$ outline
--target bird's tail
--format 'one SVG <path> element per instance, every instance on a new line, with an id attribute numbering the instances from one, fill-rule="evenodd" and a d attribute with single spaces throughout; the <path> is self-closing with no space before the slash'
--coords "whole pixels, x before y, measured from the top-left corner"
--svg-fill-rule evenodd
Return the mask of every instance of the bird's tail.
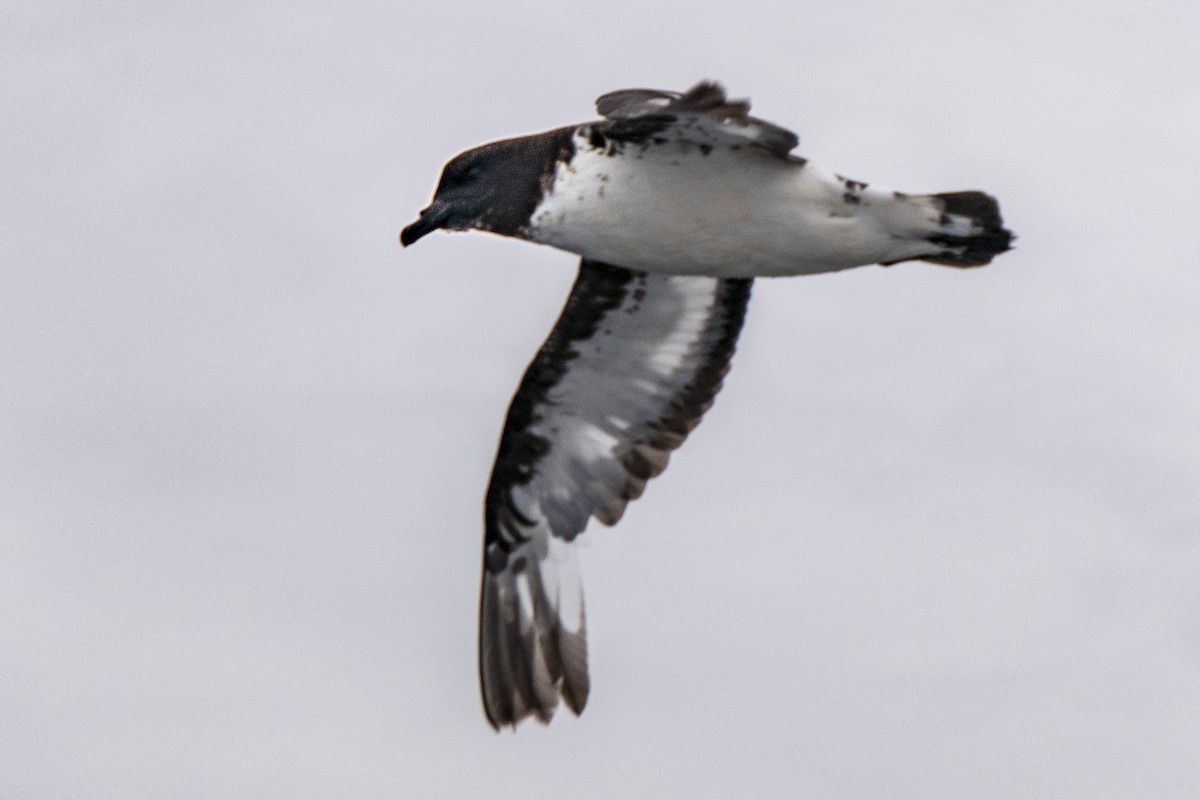
<path id="1" fill-rule="evenodd" d="M 892 252 L 880 263 L 887 266 L 905 261 L 923 261 L 950 266 L 982 266 L 1011 247 L 1015 236 L 1004 225 L 996 198 L 982 192 L 949 192 L 945 194 L 906 194 L 895 191 L 895 201 L 888 206 L 889 212 L 888 226 L 893 236 Z"/>
<path id="2" fill-rule="evenodd" d="M 927 237 L 927 241 L 943 248 L 939 254 L 923 259 L 932 263 L 958 267 L 972 267 L 987 265 L 993 257 L 1010 249 L 1014 235 L 1004 227 L 997 200 L 979 190 L 932 195 L 934 199 L 942 202 L 943 210 L 939 223 L 941 230 Z"/>

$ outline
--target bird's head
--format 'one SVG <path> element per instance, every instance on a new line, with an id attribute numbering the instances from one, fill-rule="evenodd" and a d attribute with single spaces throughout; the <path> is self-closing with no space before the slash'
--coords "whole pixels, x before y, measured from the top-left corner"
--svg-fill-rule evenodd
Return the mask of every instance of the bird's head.
<path id="1" fill-rule="evenodd" d="M 403 229 L 399 239 L 404 246 L 411 245 L 426 234 L 438 229 L 462 231 L 472 229 L 495 230 L 501 233 L 511 233 L 497 228 L 496 222 L 504 216 L 505 194 L 515 188 L 513 183 L 521 178 L 521 160 L 509 140 L 486 144 L 460 153 L 448 162 L 443 169 L 432 203 L 421 211 L 417 220 Z"/>
<path id="2" fill-rule="evenodd" d="M 473 228 L 491 205 L 495 187 L 489 179 L 490 166 L 495 160 L 494 156 L 490 158 L 486 145 L 463 152 L 454 157 L 443 169 L 432 203 L 421 211 L 417 220 L 403 229 L 400 239 L 404 246 L 410 245 L 425 235 L 437 229 L 464 230 Z"/>
<path id="3" fill-rule="evenodd" d="M 545 136 L 527 136 L 493 142 L 462 152 L 444 166 L 432 203 L 421 212 L 417 220 L 403 229 L 399 240 L 406 247 L 436 229 L 459 230 L 478 229 L 511 236 L 520 234 L 535 206 L 552 180 L 557 162 L 570 157 L 570 129 L 562 129 Z"/>

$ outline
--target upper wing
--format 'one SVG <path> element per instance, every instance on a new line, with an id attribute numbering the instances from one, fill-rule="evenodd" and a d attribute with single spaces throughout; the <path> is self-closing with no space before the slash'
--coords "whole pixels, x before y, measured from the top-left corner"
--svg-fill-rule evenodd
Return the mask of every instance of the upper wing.
<path id="1" fill-rule="evenodd" d="M 547 722 L 561 696 L 576 714 L 586 703 L 588 689 L 583 604 L 570 545 L 592 516 L 611 526 L 620 518 L 627 503 L 641 494 L 647 481 L 665 470 L 670 451 L 679 446 L 711 405 L 729 366 L 750 294 L 752 280 L 655 275 L 585 260 L 558 322 L 526 372 L 509 409 L 485 503 L 485 535 L 480 627 L 480 672 L 485 711 L 494 727 L 515 723 L 531 714 Z"/>
<path id="2" fill-rule="evenodd" d="M 781 158 L 787 158 L 789 153 L 799 142 L 797 135 L 791 131 L 749 115 L 749 100 L 728 100 L 723 89 L 716 83 L 702 81 L 684 94 L 650 89 L 625 89 L 602 95 L 596 102 L 597 111 L 609 121 L 601 124 L 606 135 L 619 141 L 642 141 L 657 134 L 666 133 L 701 144 L 745 144 L 760 147 Z"/>

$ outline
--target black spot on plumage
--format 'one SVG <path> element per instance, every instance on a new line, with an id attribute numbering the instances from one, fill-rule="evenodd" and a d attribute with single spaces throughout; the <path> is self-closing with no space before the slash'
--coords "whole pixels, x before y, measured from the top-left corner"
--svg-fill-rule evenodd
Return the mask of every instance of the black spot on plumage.
<path id="1" fill-rule="evenodd" d="M 608 138 L 617 142 L 636 144 L 645 144 L 672 125 L 678 119 L 674 115 L 664 114 L 653 114 L 634 118 L 611 121 L 597 125 L 603 127 L 603 132 Z"/>
<path id="2" fill-rule="evenodd" d="M 496 541 L 486 545 L 484 552 L 484 567 L 486 571 L 494 574 L 504 570 L 507 564 L 509 552 L 504 546 L 503 541 Z"/>
<path id="3" fill-rule="evenodd" d="M 945 213 L 968 217 L 976 224 L 985 228 L 993 228 L 1001 226 L 1002 222 L 997 201 L 985 193 L 977 191 L 966 191 L 933 195 L 942 201 Z"/>

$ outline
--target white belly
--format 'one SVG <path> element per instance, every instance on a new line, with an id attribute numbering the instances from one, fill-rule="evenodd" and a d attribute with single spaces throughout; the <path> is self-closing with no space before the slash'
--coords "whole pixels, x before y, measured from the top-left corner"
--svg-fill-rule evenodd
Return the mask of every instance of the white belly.
<path id="1" fill-rule="evenodd" d="M 923 237 L 937 228 L 941 209 L 924 196 L 907 196 L 850 182 L 808 163 L 788 162 L 751 147 L 714 146 L 705 153 L 697 144 L 673 140 L 652 145 L 628 144 L 618 155 L 590 146 L 584 134 L 575 137 L 576 153 L 569 166 L 560 163 L 552 191 L 539 203 L 531 218 L 528 238 L 602 262 L 662 273 L 725 276 L 779 276 L 817 273 L 915 257 L 935 251 Z"/>

